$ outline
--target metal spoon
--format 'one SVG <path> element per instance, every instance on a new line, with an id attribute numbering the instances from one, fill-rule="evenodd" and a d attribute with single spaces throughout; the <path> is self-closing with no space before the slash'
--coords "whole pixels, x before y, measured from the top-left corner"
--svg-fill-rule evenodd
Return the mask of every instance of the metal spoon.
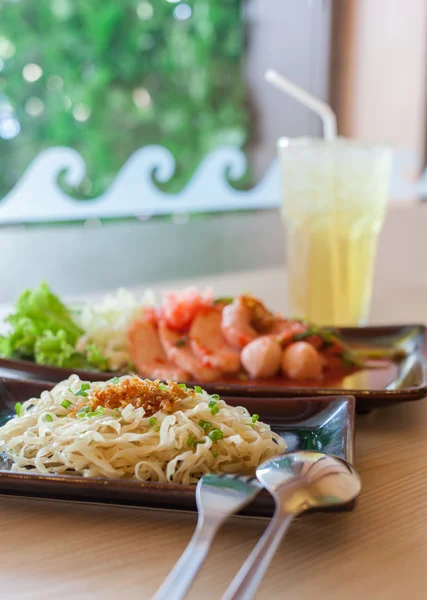
<path id="1" fill-rule="evenodd" d="M 256 474 L 259 481 L 273 496 L 276 506 L 274 515 L 268 527 L 223 596 L 221 600 L 248 600 L 252 599 L 283 537 L 294 517 L 309 509 L 345 504 L 352 500 L 359 494 L 361 487 L 360 479 L 354 468 L 343 459 L 311 451 L 296 451 L 270 459 L 258 467 Z"/>

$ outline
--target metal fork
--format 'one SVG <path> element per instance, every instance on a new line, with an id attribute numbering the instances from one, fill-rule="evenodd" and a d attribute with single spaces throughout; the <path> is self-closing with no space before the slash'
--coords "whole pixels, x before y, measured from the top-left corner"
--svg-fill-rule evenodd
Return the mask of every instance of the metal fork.
<path id="1" fill-rule="evenodd" d="M 219 475 L 205 474 L 198 483 L 196 490 L 196 499 L 198 511 L 198 521 L 196 529 L 186 549 L 152 600 L 181 600 L 191 585 L 209 550 L 213 540 L 219 528 L 226 519 L 251 502 L 262 488 L 255 477 L 249 477 L 225 474 Z"/>

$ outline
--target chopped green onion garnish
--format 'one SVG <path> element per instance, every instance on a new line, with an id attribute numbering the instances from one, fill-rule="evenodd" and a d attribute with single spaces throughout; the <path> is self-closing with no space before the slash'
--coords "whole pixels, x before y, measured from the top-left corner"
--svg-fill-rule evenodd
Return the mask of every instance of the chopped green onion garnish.
<path id="1" fill-rule="evenodd" d="M 212 453 L 215 458 L 217 458 L 219 455 L 219 451 L 217 449 L 213 449 L 215 450 L 212 450 Z"/>
<path id="2" fill-rule="evenodd" d="M 220 399 L 218 395 L 213 395 L 212 397 L 211 395 L 211 400 L 209 401 L 208 406 L 211 410 L 211 414 L 214 415 L 218 413 L 219 412 L 219 408 L 216 401 Z"/>
<path id="3" fill-rule="evenodd" d="M 252 423 L 256 423 L 259 419 L 259 415 L 257 414 L 253 414 L 252 417 Z"/>
<path id="4" fill-rule="evenodd" d="M 302 341 L 315 335 L 317 334 L 310 328 L 307 330 L 293 335 L 293 340 L 296 341 Z"/>
<path id="5" fill-rule="evenodd" d="M 112 415 L 117 417 L 117 418 L 121 417 L 121 413 L 119 409 L 118 408 L 114 408 L 112 411 Z"/>
<path id="6" fill-rule="evenodd" d="M 160 431 L 160 426 L 157 426 L 153 428 L 153 431 L 158 432 Z"/>
<path id="7" fill-rule="evenodd" d="M 212 427 L 212 423 L 208 421 L 202 419 L 200 420 L 199 421 L 199 426 L 206 432 Z"/>
<path id="8" fill-rule="evenodd" d="M 96 416 L 96 413 L 93 411 L 91 411 L 85 414 L 87 415 L 84 416 L 91 417 Z"/>
<path id="9" fill-rule="evenodd" d="M 88 395 L 89 394 L 85 391 L 90 389 L 90 384 L 88 383 L 83 383 L 80 388 L 75 394 L 77 396 L 82 396 L 87 397 Z"/>
<path id="10" fill-rule="evenodd" d="M 157 418 L 156 417 L 152 417 L 149 419 L 149 423 L 150 427 L 154 427 L 155 426 L 157 422 Z"/>
<path id="11" fill-rule="evenodd" d="M 21 415 L 22 405 L 23 404 L 19 402 L 15 404 L 15 411 L 18 417 L 22 416 Z"/>
<path id="12" fill-rule="evenodd" d="M 100 405 L 96 408 L 95 413 L 96 415 L 100 415 L 104 414 L 104 407 Z"/>
<path id="13" fill-rule="evenodd" d="M 178 386 L 180 388 L 186 390 L 187 388 L 186 384 L 184 383 L 179 383 Z"/>
<path id="14" fill-rule="evenodd" d="M 357 362 L 350 352 L 346 351 L 343 351 L 341 356 L 342 356 L 343 363 L 345 367 L 350 367 L 355 366 L 356 362 Z"/>
<path id="15" fill-rule="evenodd" d="M 91 412 L 91 407 L 89 406 L 83 406 L 76 414 L 77 418 L 81 418 L 85 416 L 90 412 Z"/>
<path id="16" fill-rule="evenodd" d="M 187 444 L 189 447 L 196 446 L 199 444 L 203 444 L 206 443 L 206 439 L 196 440 L 191 433 L 188 439 Z"/>
<path id="17" fill-rule="evenodd" d="M 200 386 L 195 386 L 194 389 L 195 392 L 201 394 L 204 392 L 203 388 Z"/>
<path id="18" fill-rule="evenodd" d="M 160 389 L 163 390 L 167 390 L 169 389 L 168 386 L 162 383 L 160 383 L 159 386 Z"/>
<path id="19" fill-rule="evenodd" d="M 53 421 L 53 417 L 49 414 L 46 414 L 44 418 L 44 420 L 48 422 L 52 422 Z"/>
<path id="20" fill-rule="evenodd" d="M 120 380 L 119 381 L 119 377 L 115 377 L 111 379 L 110 382 L 110 383 L 114 384 L 118 384 Z"/>
<path id="21" fill-rule="evenodd" d="M 214 415 L 218 413 L 220 409 L 219 408 L 217 404 L 215 402 L 211 407 L 211 414 Z"/>
<path id="22" fill-rule="evenodd" d="M 73 405 L 71 404 L 73 403 L 68 400 L 64 400 L 61 404 L 61 406 L 65 408 L 65 409 L 69 408 L 69 406 Z"/>
<path id="23" fill-rule="evenodd" d="M 223 432 L 219 429 L 214 429 L 208 434 L 209 438 L 213 441 L 215 441 L 219 440 L 223 438 Z"/>

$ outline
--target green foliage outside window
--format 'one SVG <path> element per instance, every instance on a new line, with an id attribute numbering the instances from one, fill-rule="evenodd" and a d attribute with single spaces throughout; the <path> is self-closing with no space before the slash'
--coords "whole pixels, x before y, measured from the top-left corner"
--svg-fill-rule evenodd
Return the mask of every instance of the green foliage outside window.
<path id="1" fill-rule="evenodd" d="M 19 179 L 30 162 L 41 150 L 53 146 L 66 146 L 78 150 L 86 161 L 88 176 L 74 195 L 83 198 L 95 197 L 104 192 L 120 168 L 137 148 L 150 144 L 161 144 L 172 152 L 177 162 L 177 175 L 165 186 L 168 192 L 178 191 L 189 179 L 203 157 L 214 148 L 226 144 L 242 146 L 247 140 L 248 116 L 246 108 L 246 91 L 241 76 L 244 39 L 244 28 L 241 16 L 242 0 L 79 0 L 0 0 L 0 198 L 4 196 Z"/>

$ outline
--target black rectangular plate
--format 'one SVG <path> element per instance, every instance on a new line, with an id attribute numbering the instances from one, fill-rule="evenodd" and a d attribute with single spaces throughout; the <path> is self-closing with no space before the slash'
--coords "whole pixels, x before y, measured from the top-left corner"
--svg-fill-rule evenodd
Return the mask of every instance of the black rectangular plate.
<path id="1" fill-rule="evenodd" d="M 224 398 L 229 404 L 246 406 L 250 412 L 257 412 L 262 420 L 270 424 L 273 429 L 287 441 L 288 450 L 311 449 L 341 457 L 352 463 L 354 452 L 354 423 L 355 401 L 353 397 L 341 396 L 297 399 L 287 398 Z M 31 472 L 23 473 L 10 473 L 4 457 L 0 463 L 0 494 L 60 500 L 89 502 L 163 509 L 196 510 L 195 497 L 195 486 L 185 485 L 130 481 L 72 476 L 42 475 Z M 52 388 L 52 384 L 14 379 L 0 378 L 0 425 L 15 413 L 14 408 L 15 404 L 40 395 L 43 390 Z M 271 516 L 274 505 L 269 494 L 263 490 L 251 505 L 241 513 L 251 516 Z M 355 506 L 352 502 L 335 510 L 350 510 Z"/>
<path id="2" fill-rule="evenodd" d="M 262 380 L 246 381 L 226 379 L 208 384 L 197 382 L 210 392 L 227 396 L 284 397 L 314 397 L 335 394 L 356 396 L 357 402 L 357 411 L 363 412 L 404 401 L 424 398 L 427 394 L 427 384 L 425 372 L 426 328 L 422 325 L 387 326 L 352 328 L 341 328 L 340 331 L 346 342 L 352 345 L 362 345 L 369 348 L 377 347 L 394 348 L 402 337 L 406 338 L 405 347 L 407 355 L 397 362 L 385 361 L 381 369 L 362 369 L 355 372 L 342 372 L 338 374 L 330 374 L 320 381 L 312 381 L 296 382 L 280 377 Z M 39 365 L 29 361 L 10 359 L 0 359 L 0 369 L 6 369 L 18 373 L 20 377 L 41 379 L 47 381 L 58 382 L 68 377 L 71 373 L 69 369 Z M 83 380 L 108 380 L 116 374 L 77 370 L 76 372 Z"/>

